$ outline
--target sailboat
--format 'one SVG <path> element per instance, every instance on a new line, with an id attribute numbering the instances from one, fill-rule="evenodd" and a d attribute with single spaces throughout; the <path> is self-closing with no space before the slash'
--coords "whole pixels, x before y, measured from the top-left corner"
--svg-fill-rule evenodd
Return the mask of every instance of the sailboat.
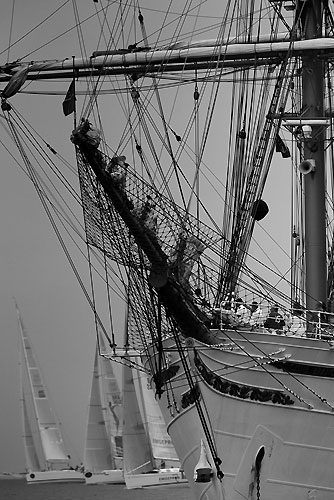
<path id="1" fill-rule="evenodd" d="M 126 352 L 123 359 L 123 382 L 124 416 L 123 440 L 124 444 L 124 476 L 127 489 L 183 483 L 188 482 L 180 466 L 178 458 L 170 437 L 167 433 L 165 421 L 154 395 L 154 391 L 147 384 L 147 377 L 143 370 L 140 357 Z"/>
<path id="2" fill-rule="evenodd" d="M 84 460 L 85 480 L 86 484 L 99 484 L 103 483 L 116 484 L 123 484 L 124 480 L 122 467 L 123 457 L 122 432 L 122 399 L 117 380 L 115 376 L 111 361 L 101 355 L 105 350 L 104 338 L 100 338 L 96 346 L 88 415 Z"/>
<path id="3" fill-rule="evenodd" d="M 327 0 L 255 0 L 158 2 L 144 0 L 134 3 L 93 1 L 95 10 L 84 20 L 99 20 L 89 34 L 99 34 L 90 52 L 60 60 L 25 60 L 21 57 L 1 66 L 2 109 L 23 161 L 50 218 L 56 189 L 47 189 L 49 177 L 40 170 L 26 143 L 27 129 L 36 140 L 35 127 L 22 130 L 22 117 L 14 108 L 27 92 L 40 94 L 56 80 L 67 82 L 53 91 L 62 92 L 64 123 L 72 125 L 71 141 L 75 150 L 84 220 L 83 239 L 89 251 L 88 261 L 92 276 L 100 264 L 108 298 L 112 276 L 123 285 L 130 269 L 134 275 L 131 307 L 133 322 L 129 329 L 129 345 L 141 356 L 155 389 L 174 446 L 196 500 L 316 500 L 332 500 L 334 493 L 334 405 L 332 385 L 334 371 L 333 300 L 333 86 L 334 6 Z M 51 142 L 37 143 L 47 158 L 54 153 L 48 175 L 60 176 L 72 189 L 76 182 L 62 169 L 53 169 L 54 162 L 61 159 L 56 150 L 58 128 Z M 114 334 L 91 292 L 88 297 L 98 328 Z M 250 313 L 250 319 L 240 315 L 239 303 Z M 69 206 L 61 199 L 62 215 Z"/>
<path id="4" fill-rule="evenodd" d="M 26 480 L 28 484 L 70 482 L 84 482 L 84 477 L 82 473 L 69 467 L 70 458 L 66 451 L 60 428 L 50 404 L 49 397 L 33 352 L 29 338 L 23 324 L 18 308 L 16 308 L 20 335 L 21 399 L 23 430 L 23 442 L 27 469 Z"/>

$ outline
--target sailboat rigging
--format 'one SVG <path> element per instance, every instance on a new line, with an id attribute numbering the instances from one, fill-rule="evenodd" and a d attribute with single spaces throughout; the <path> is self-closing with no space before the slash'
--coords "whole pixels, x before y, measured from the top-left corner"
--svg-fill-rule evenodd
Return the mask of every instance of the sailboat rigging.
<path id="1" fill-rule="evenodd" d="M 13 104 L 28 85 L 47 85 L 50 80 L 71 80 L 91 93 L 79 111 L 81 94 L 61 89 L 66 97 L 65 115 L 75 114 L 70 138 L 76 154 L 83 220 L 82 237 L 87 248 L 92 291 L 87 299 L 95 314 L 97 332 L 113 336 L 113 321 L 105 318 L 115 279 L 130 311 L 126 346 L 139 354 L 154 386 L 169 433 L 196 500 L 280 500 L 287 497 L 297 500 L 332 500 L 334 490 L 332 470 L 334 464 L 332 379 L 334 374 L 333 214 L 333 91 L 334 7 L 326 0 L 287 0 L 208 2 L 203 5 L 187 0 L 165 10 L 151 10 L 150 0 L 130 5 L 106 2 L 101 27 L 107 29 L 109 16 L 114 20 L 112 31 L 104 33 L 106 48 L 94 47 L 89 58 L 85 55 L 62 60 L 18 61 L 1 66 L 0 80 L 3 115 L 44 203 L 54 209 L 53 196 L 44 188 L 45 177 L 36 168 Z M 282 255 L 276 251 L 276 242 L 290 250 Z M 103 91 L 108 83 L 114 91 L 107 99 Z M 103 283 L 107 298 L 98 303 Z M 288 219 L 286 233 L 282 226 L 283 215 Z M 68 223 L 64 202 L 60 211 Z M 279 208 L 276 212 L 270 201 L 276 199 Z M 126 291 L 131 272 L 131 292 Z"/>

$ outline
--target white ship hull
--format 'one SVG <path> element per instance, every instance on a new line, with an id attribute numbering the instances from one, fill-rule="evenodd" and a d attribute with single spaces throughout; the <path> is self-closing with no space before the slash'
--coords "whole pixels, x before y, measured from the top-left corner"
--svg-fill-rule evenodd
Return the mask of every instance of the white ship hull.
<path id="1" fill-rule="evenodd" d="M 187 481 L 184 474 L 182 470 L 175 468 L 177 469 L 163 469 L 156 472 L 149 473 L 135 474 L 125 474 L 125 481 L 127 489 L 133 489 L 154 486 L 170 485 L 171 484 L 186 483 Z"/>
<path id="2" fill-rule="evenodd" d="M 197 342 L 193 343 L 198 355 L 193 356 L 193 348 L 188 349 L 192 370 L 196 375 L 199 389 L 198 398 L 204 411 L 209 408 L 209 424 L 214 437 L 218 457 L 222 460 L 221 470 L 224 475 L 222 481 L 218 480 L 214 462 L 207 445 L 208 458 L 213 470 L 213 476 L 207 484 L 194 482 L 194 473 L 199 460 L 201 440 L 207 440 L 191 397 L 177 388 L 184 374 L 177 352 L 170 353 L 170 366 L 179 365 L 179 370 L 172 380 L 176 382 L 174 393 L 180 412 L 171 417 L 163 394 L 160 404 L 169 423 L 168 431 L 171 436 L 181 463 L 196 499 L 217 500 L 252 500 L 257 498 L 258 484 L 261 500 L 281 500 L 286 497 L 295 500 L 332 500 L 334 496 L 334 480 L 332 472 L 334 468 L 334 425 L 332 381 L 334 370 L 334 352 L 330 343 L 313 339 L 271 335 L 267 333 L 248 334 L 249 345 L 244 339 L 245 332 L 228 332 L 219 347 L 209 347 Z M 289 363 L 289 370 L 297 370 L 302 385 L 293 377 L 289 377 L 282 367 Z M 259 483 L 255 474 L 257 456 L 260 463 Z M 229 344 L 231 337 L 238 347 L 230 350 Z M 246 349 L 251 358 L 245 356 Z"/>
<path id="3" fill-rule="evenodd" d="M 85 482 L 87 485 L 104 484 L 123 484 L 125 483 L 124 479 L 123 470 L 119 469 L 115 469 L 113 470 L 106 470 L 99 472 L 94 472 L 90 473 L 90 472 L 85 473 Z"/>
<path id="4" fill-rule="evenodd" d="M 84 483 L 85 479 L 83 473 L 73 470 L 51 470 L 49 471 L 32 471 L 26 474 L 26 480 L 28 484 L 51 483 L 70 483 L 74 482 L 79 483 Z"/>

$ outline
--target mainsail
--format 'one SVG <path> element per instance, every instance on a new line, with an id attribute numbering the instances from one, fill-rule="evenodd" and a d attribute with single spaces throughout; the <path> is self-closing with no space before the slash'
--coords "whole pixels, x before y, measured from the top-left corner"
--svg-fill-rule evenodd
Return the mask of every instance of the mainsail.
<path id="1" fill-rule="evenodd" d="M 123 367 L 123 402 L 124 408 L 123 441 L 123 448 L 124 454 L 123 465 L 125 473 L 139 473 L 148 472 L 154 468 L 152 465 L 153 459 L 152 452 L 147 434 L 141 413 L 137 397 L 131 365 L 125 363 Z"/>
<path id="2" fill-rule="evenodd" d="M 102 357 L 100 353 L 101 344 L 99 342 L 96 347 L 88 414 L 84 460 L 84 466 L 86 471 L 93 472 L 100 472 L 104 470 L 109 470 L 117 468 L 116 460 L 120 460 L 122 456 L 122 400 L 121 395 L 116 378 L 113 372 L 111 361 Z"/>
<path id="3" fill-rule="evenodd" d="M 32 431 L 30 426 L 24 392 L 22 385 L 21 399 L 22 411 L 23 433 L 23 438 L 25 457 L 26 469 L 29 471 L 37 470 L 41 470 L 41 465 L 40 465 L 34 442 Z"/>
<path id="4" fill-rule="evenodd" d="M 56 468 L 68 467 L 69 458 L 65 450 L 64 444 L 58 424 L 50 404 L 46 388 L 34 355 L 32 349 L 31 344 L 24 327 L 22 321 L 18 308 L 17 307 L 18 324 L 19 326 L 22 357 L 22 405 L 24 429 L 24 443 L 28 470 L 44 470 Z"/>
<path id="5" fill-rule="evenodd" d="M 123 436 L 124 444 L 124 472 L 130 474 L 138 474 L 155 470 L 167 462 L 177 464 L 178 460 L 175 449 L 166 430 L 166 424 L 160 409 L 155 398 L 153 389 L 147 386 L 148 380 L 141 363 L 140 358 L 133 355 L 125 354 L 124 358 L 123 373 L 124 422 Z"/>

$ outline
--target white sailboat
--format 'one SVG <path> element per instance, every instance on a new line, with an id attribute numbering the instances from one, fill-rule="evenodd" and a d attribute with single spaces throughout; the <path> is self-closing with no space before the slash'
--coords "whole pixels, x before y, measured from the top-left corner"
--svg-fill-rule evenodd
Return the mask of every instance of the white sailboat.
<path id="1" fill-rule="evenodd" d="M 23 441 L 27 470 L 26 479 L 28 484 L 59 482 L 84 482 L 84 477 L 82 473 L 69 467 L 69 456 L 66 452 L 59 425 L 52 410 L 45 385 L 28 337 L 18 309 L 16 307 L 20 336 L 21 400 L 23 431 Z"/>
<path id="2" fill-rule="evenodd" d="M 100 354 L 106 351 L 102 337 L 97 342 L 95 355 L 89 406 L 84 459 L 85 480 L 86 484 L 99 484 L 103 483 L 116 484 L 123 484 L 124 480 L 122 467 L 123 457 L 122 432 L 122 398 L 114 372 L 111 361 Z"/>
<path id="3" fill-rule="evenodd" d="M 148 379 L 143 370 L 139 356 L 125 354 L 123 369 L 123 399 L 124 411 L 123 436 L 124 458 L 124 476 L 127 489 L 182 483 L 188 482 L 183 472 L 180 468 L 179 460 L 174 447 L 166 429 L 166 424 L 154 396 L 153 390 L 148 387 Z"/>

